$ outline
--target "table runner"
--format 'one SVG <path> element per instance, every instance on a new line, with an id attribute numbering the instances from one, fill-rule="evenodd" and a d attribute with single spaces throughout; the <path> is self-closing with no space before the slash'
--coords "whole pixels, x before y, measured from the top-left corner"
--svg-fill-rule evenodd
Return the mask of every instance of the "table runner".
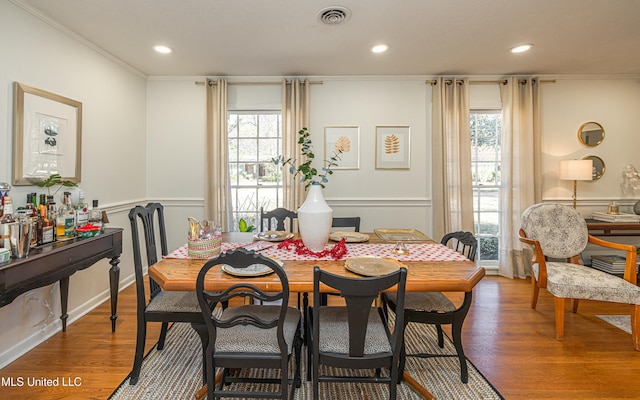
<path id="1" fill-rule="evenodd" d="M 468 259 L 459 253 L 441 244 L 431 243 L 412 243 L 404 244 L 410 254 L 400 255 L 392 254 L 395 244 L 346 243 L 347 253 L 339 260 L 345 260 L 352 257 L 371 256 L 395 259 L 399 261 L 466 261 Z M 278 248 L 278 243 L 271 243 L 263 241 L 259 241 L 248 244 L 228 243 L 222 243 L 222 251 L 225 252 L 241 247 L 263 249 L 258 251 L 265 256 L 274 257 L 284 261 L 291 260 L 330 260 L 334 259 L 330 255 L 318 258 L 312 255 L 298 254 L 294 249 Z M 169 254 L 164 258 L 189 258 L 187 250 L 187 245 L 185 244 Z M 329 244 L 324 249 L 329 249 L 335 244 Z"/>

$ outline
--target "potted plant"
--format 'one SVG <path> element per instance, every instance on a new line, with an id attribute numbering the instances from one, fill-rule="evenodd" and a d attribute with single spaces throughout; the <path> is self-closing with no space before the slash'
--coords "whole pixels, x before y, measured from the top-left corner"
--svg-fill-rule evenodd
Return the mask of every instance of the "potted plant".
<path id="1" fill-rule="evenodd" d="M 62 187 L 76 187 L 78 183 L 68 180 L 63 180 L 60 174 L 51 174 L 48 178 L 42 180 L 37 183 L 38 187 L 46 187 L 49 195 L 51 195 L 51 188 L 56 185 L 59 185 L 53 193 L 54 197 Z"/>
<path id="2" fill-rule="evenodd" d="M 299 136 L 298 142 L 301 146 L 301 151 L 305 161 L 297 165 L 295 159 L 289 158 L 286 161 L 282 155 L 271 160 L 276 165 L 282 164 L 282 166 L 289 165 L 289 172 L 295 176 L 301 175 L 301 182 L 305 183 L 305 190 L 308 190 L 311 185 L 318 185 L 323 189 L 328 181 L 328 176 L 334 174 L 332 168 L 337 166 L 342 152 L 341 148 L 336 149 L 329 160 L 325 160 L 326 165 L 321 169 L 322 173 L 318 173 L 318 170 L 312 166 L 312 162 L 315 158 L 313 151 L 313 146 L 308 129 L 305 127 L 298 132 Z"/>
<path id="3" fill-rule="evenodd" d="M 307 128 L 302 128 L 299 132 L 298 144 L 301 145 L 301 151 L 304 158 L 303 162 L 297 163 L 295 159 L 290 158 L 286 160 L 281 156 L 272 160 L 277 165 L 289 165 L 289 172 L 295 176 L 301 176 L 301 182 L 305 183 L 305 188 L 308 192 L 305 201 L 297 211 L 299 231 L 304 244 L 308 249 L 318 252 L 323 250 L 328 240 L 332 222 L 333 211 L 326 202 L 322 193 L 322 189 L 328 181 L 328 176 L 333 174 L 332 168 L 336 166 L 342 152 L 342 148 L 337 148 L 329 160 L 325 160 L 326 165 L 319 170 L 312 166 L 312 162 L 315 158 L 312 141 Z"/>

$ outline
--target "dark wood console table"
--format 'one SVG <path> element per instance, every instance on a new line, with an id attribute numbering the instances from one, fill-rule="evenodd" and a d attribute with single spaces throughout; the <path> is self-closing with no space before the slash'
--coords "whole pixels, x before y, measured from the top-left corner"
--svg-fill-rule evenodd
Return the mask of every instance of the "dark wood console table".
<path id="1" fill-rule="evenodd" d="M 588 231 L 595 236 L 640 236 L 640 223 L 634 222 L 606 222 L 593 219 L 586 219 Z"/>
<path id="2" fill-rule="evenodd" d="M 122 251 L 122 228 L 106 228 L 104 232 L 92 238 L 78 238 L 44 245 L 30 249 L 28 257 L 21 259 L 12 259 L 8 262 L 0 263 L 0 307 L 9 304 L 22 293 L 60 281 L 61 312 L 62 330 L 66 331 L 69 277 L 79 270 L 86 269 L 102 259 L 110 258 L 111 267 L 109 272 L 110 284 L 112 332 L 114 332 L 116 320 L 118 316 L 116 312 L 120 269 L 118 265 Z"/>

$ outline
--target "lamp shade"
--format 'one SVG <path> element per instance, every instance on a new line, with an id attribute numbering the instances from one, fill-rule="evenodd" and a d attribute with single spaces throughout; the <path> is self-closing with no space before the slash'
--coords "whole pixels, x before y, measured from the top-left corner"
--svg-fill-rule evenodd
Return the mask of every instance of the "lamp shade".
<path id="1" fill-rule="evenodd" d="M 586 160 L 560 160 L 560 180 L 593 180 L 593 160 L 590 159 Z"/>

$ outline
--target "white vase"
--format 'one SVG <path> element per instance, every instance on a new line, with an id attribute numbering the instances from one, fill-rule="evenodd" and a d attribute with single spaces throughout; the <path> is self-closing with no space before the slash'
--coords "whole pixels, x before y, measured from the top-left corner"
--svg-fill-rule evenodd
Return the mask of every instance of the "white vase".
<path id="1" fill-rule="evenodd" d="M 323 250 L 328 241 L 332 223 L 333 210 L 329 206 L 324 199 L 321 185 L 310 185 L 306 200 L 297 211 L 299 231 L 304 245 L 310 250 L 318 252 Z"/>

